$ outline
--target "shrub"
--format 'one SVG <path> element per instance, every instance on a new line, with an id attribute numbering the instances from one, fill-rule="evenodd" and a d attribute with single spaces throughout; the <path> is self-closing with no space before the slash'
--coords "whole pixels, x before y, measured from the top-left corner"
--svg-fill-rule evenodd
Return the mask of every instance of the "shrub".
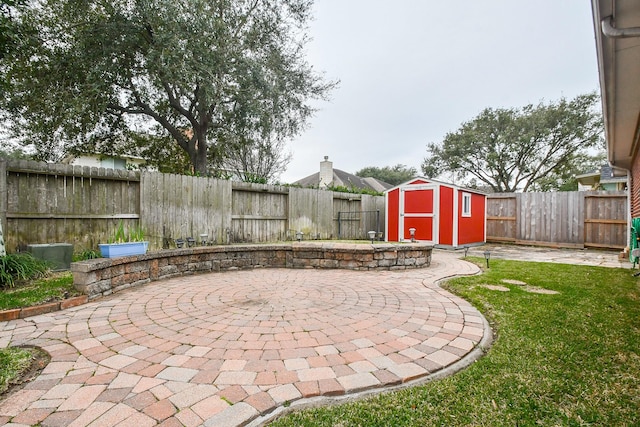
<path id="1" fill-rule="evenodd" d="M 73 261 L 80 261 L 92 259 L 96 259 L 101 257 L 100 251 L 98 251 L 94 249 L 85 249 L 78 252 L 74 253 L 73 257 Z"/>
<path id="2" fill-rule="evenodd" d="M 27 280 L 44 276 L 50 269 L 50 264 L 45 261 L 36 259 L 30 253 L 19 253 L 15 254 L 10 254 L 0 257 L 0 288 L 5 288 L 14 287 L 17 281 Z"/>

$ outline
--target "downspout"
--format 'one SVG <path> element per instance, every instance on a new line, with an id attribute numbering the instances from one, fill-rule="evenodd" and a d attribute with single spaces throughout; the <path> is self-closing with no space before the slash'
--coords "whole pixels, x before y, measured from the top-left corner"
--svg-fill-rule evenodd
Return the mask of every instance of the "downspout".
<path id="1" fill-rule="evenodd" d="M 610 38 L 627 38 L 640 37 L 640 27 L 623 28 L 623 29 L 616 28 L 613 23 L 614 19 L 612 15 L 611 15 L 602 19 L 601 24 L 602 31 L 604 35 Z"/>

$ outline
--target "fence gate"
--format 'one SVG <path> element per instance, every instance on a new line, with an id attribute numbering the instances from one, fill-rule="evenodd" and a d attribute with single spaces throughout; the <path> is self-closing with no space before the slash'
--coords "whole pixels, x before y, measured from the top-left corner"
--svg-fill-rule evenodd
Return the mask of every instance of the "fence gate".
<path id="1" fill-rule="evenodd" d="M 519 193 L 492 194 L 487 197 L 487 241 L 496 242 L 509 242 L 519 244 L 532 244 L 579 248 L 589 247 L 608 249 L 623 249 L 627 244 L 627 232 L 628 212 L 626 192 L 592 191 L 588 192 Z"/>
<path id="2" fill-rule="evenodd" d="M 584 247 L 623 249 L 627 244 L 627 195 L 618 193 L 599 193 L 585 195 L 584 210 Z"/>
<path id="3" fill-rule="evenodd" d="M 373 211 L 339 211 L 337 220 L 338 224 L 338 239 L 352 239 L 356 240 L 365 239 L 369 239 L 368 232 L 371 231 L 375 231 L 378 239 L 382 237 L 381 235 L 380 210 Z"/>

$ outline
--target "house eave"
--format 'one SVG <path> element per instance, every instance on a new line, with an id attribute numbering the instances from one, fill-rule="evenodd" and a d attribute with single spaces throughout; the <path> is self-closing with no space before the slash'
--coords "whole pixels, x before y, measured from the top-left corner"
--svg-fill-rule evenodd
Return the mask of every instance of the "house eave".
<path id="1" fill-rule="evenodd" d="M 599 74 L 603 115 L 609 163 L 614 166 L 625 169 L 630 169 L 638 149 L 640 114 L 640 80 L 636 77 L 640 67 L 640 37 L 633 36 L 636 28 L 640 27 L 640 4 L 635 0 L 592 0 L 593 19 Z M 603 33 L 603 23 L 610 26 L 615 30 L 608 36 Z"/>

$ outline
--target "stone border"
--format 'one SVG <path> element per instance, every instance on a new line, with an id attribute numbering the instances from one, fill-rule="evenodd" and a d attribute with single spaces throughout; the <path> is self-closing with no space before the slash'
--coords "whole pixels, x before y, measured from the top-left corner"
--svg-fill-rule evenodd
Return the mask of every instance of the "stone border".
<path id="1" fill-rule="evenodd" d="M 18 319 L 49 313 L 77 306 L 88 302 L 88 295 L 81 295 L 83 296 L 72 297 L 59 301 L 32 306 L 14 309 L 11 309 L 0 311 L 0 321 L 6 321 Z"/>
<path id="2" fill-rule="evenodd" d="M 112 294 L 123 289 L 177 276 L 251 268 L 316 268 L 366 270 L 398 270 L 429 267 L 433 246 L 421 243 L 397 244 L 382 243 L 378 244 L 354 244 L 327 242 L 297 242 L 282 244 L 207 246 L 157 251 L 143 255 L 108 259 L 103 258 L 76 262 L 71 264 L 75 287 L 91 299 Z"/>

